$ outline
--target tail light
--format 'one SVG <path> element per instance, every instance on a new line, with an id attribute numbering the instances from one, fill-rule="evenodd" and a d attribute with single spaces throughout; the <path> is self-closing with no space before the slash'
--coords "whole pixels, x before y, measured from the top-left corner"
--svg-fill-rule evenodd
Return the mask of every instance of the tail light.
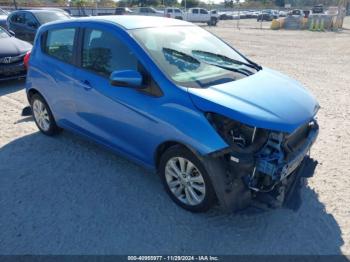
<path id="1" fill-rule="evenodd" d="M 25 68 L 28 70 L 30 55 L 31 55 L 31 51 L 28 51 L 24 57 L 24 60 L 23 60 Z"/>

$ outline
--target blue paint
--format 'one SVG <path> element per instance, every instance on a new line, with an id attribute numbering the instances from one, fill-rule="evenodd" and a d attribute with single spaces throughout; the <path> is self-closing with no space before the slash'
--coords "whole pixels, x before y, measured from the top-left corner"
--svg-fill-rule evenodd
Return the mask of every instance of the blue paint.
<path id="1" fill-rule="evenodd" d="M 112 17 L 86 18 L 48 24 L 41 27 L 38 31 L 31 56 L 27 80 L 27 92 L 34 88 L 41 93 L 48 103 L 59 126 L 72 130 L 108 147 L 149 168 L 155 168 L 155 152 L 161 144 L 170 141 L 181 143 L 204 155 L 228 147 L 227 143 L 221 138 L 205 117 L 205 112 L 215 112 L 252 126 L 285 132 L 291 132 L 314 117 L 318 108 L 317 100 L 297 82 L 275 71 L 265 68 L 250 76 L 233 82 L 225 83 L 201 89 L 189 88 L 178 86 L 167 77 L 160 67 L 155 64 L 148 54 L 135 40 L 126 29 L 161 26 L 193 26 L 189 23 L 165 18 L 126 16 Z M 139 88 L 114 87 L 110 83 L 110 79 L 73 65 L 65 63 L 43 53 L 40 40 L 43 33 L 50 29 L 59 29 L 68 27 L 101 29 L 110 33 L 124 43 L 145 67 L 161 89 L 163 94 L 159 97 L 147 95 Z M 129 82 L 138 83 L 139 79 L 135 72 L 126 74 L 119 72 L 112 74 L 112 78 L 127 78 Z"/>

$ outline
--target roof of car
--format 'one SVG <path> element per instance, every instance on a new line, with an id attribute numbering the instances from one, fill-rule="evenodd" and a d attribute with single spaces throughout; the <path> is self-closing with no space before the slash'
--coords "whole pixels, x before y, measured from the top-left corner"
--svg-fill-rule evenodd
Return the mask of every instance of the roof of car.
<path id="1" fill-rule="evenodd" d="M 96 22 L 101 21 L 113 23 L 118 25 L 126 29 L 148 28 L 153 27 L 181 26 L 188 26 L 193 24 L 188 22 L 176 19 L 148 16 L 125 15 L 121 16 L 108 16 L 88 17 L 73 19 L 62 23 L 68 23 L 71 21 L 79 21 Z"/>
<path id="2" fill-rule="evenodd" d="M 20 10 L 16 10 L 10 13 L 11 14 L 17 13 L 20 12 L 29 12 L 34 14 L 37 13 L 58 13 L 63 12 L 58 10 L 52 9 L 18 9 Z"/>

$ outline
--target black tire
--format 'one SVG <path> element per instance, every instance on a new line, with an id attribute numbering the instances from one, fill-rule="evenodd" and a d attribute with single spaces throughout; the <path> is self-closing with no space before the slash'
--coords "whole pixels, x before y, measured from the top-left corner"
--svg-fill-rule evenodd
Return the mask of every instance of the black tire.
<path id="1" fill-rule="evenodd" d="M 161 157 L 158 171 L 159 171 L 163 185 L 166 191 L 170 197 L 176 204 L 185 209 L 192 212 L 204 212 L 208 210 L 215 204 L 216 200 L 216 195 L 210 178 L 205 168 L 200 159 L 196 155 L 186 148 L 182 146 L 173 146 L 167 150 Z M 178 199 L 172 192 L 166 180 L 165 170 L 167 165 L 168 161 L 175 157 L 181 157 L 186 159 L 193 163 L 195 167 L 199 170 L 203 178 L 205 186 L 205 191 L 204 198 L 199 204 L 195 205 L 190 205 L 183 202 Z"/>
<path id="2" fill-rule="evenodd" d="M 207 24 L 210 26 L 216 26 L 217 22 L 217 19 L 215 18 L 211 18 L 211 19 Z"/>
<path id="3" fill-rule="evenodd" d="M 39 130 L 44 134 L 48 136 L 52 136 L 56 135 L 62 131 L 63 130 L 59 127 L 57 125 L 54 118 L 52 113 L 47 103 L 43 97 L 39 94 L 38 93 L 33 95 L 32 95 L 30 99 L 30 103 L 32 111 L 33 118 Z M 40 101 L 44 106 L 47 112 L 48 120 L 49 118 L 48 125 L 49 126 L 47 130 L 45 130 L 39 125 L 38 121 L 35 116 L 34 109 L 34 103 L 36 100 Z"/>

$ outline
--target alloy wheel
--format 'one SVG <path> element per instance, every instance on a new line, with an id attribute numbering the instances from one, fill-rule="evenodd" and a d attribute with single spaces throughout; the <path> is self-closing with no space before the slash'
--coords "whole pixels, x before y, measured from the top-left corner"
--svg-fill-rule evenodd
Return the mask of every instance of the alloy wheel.
<path id="1" fill-rule="evenodd" d="M 48 131 L 50 128 L 50 120 L 47 108 L 43 102 L 37 99 L 33 101 L 33 111 L 34 117 L 39 127 L 44 131 Z"/>
<path id="2" fill-rule="evenodd" d="M 174 157 L 169 159 L 165 167 L 165 176 L 168 187 L 175 197 L 183 203 L 192 206 L 196 206 L 202 203 L 205 197 L 206 189 L 204 179 L 201 173 L 197 167 L 190 161 L 182 157 Z"/>

